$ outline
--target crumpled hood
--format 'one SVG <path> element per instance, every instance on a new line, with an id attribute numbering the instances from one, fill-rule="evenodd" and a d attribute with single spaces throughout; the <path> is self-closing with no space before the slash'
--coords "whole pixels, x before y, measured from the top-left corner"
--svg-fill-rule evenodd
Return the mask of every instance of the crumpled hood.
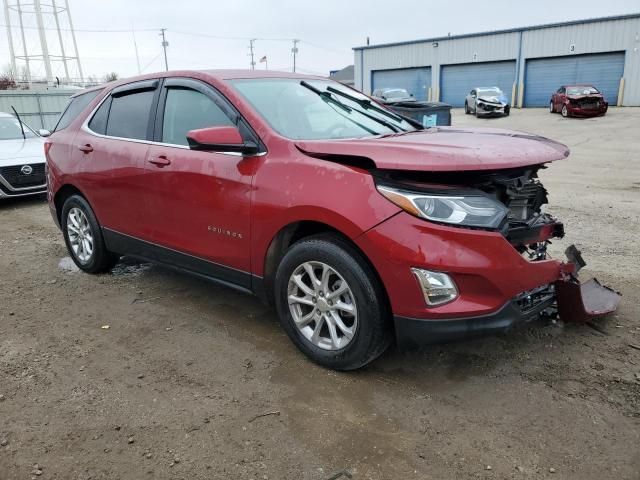
<path id="1" fill-rule="evenodd" d="M 410 133 L 358 139 L 296 141 L 296 146 L 304 153 L 318 158 L 343 157 L 363 157 L 372 160 L 379 169 L 387 169 L 423 171 L 448 171 L 491 170 L 521 167 L 541 164 L 565 158 L 570 154 L 567 146 L 541 136 L 521 132 L 499 129 L 434 127 L 429 129 Z"/>
<path id="2" fill-rule="evenodd" d="M 45 140 L 39 136 L 34 138 L 7 140 L 0 140 L 0 166 L 22 165 L 22 164 L 45 163 L 44 149 L 43 145 Z"/>
<path id="3" fill-rule="evenodd" d="M 484 96 L 479 96 L 477 100 L 482 101 L 489 103 L 504 104 L 508 103 L 508 100 L 506 96 L 502 95 L 488 95 Z"/>

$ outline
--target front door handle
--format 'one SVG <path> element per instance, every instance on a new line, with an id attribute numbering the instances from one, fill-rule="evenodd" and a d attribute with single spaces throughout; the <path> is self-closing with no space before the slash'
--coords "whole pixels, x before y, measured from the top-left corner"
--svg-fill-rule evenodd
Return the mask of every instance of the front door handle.
<path id="1" fill-rule="evenodd" d="M 171 162 L 165 155 L 161 155 L 157 157 L 153 157 L 148 160 L 150 164 L 151 163 L 160 168 L 167 166 L 171 164 Z"/>
<path id="2" fill-rule="evenodd" d="M 91 144 L 86 144 L 78 146 L 78 149 L 84 153 L 91 153 L 93 150 L 93 146 L 92 148 Z"/>

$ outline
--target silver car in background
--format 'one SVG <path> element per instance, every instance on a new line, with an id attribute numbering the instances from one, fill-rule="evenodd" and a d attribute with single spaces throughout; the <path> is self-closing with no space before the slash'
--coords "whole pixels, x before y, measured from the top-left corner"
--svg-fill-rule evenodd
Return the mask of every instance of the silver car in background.
<path id="1" fill-rule="evenodd" d="M 508 99 L 499 87 L 477 87 L 469 92 L 465 100 L 465 114 L 475 113 L 476 117 L 483 116 L 508 116 L 510 112 L 510 105 Z"/>
<path id="2" fill-rule="evenodd" d="M 0 112 L 0 199 L 25 196 L 46 193 L 45 157 L 44 152 L 44 141 L 42 137 L 50 134 L 44 129 L 37 133 L 11 114 Z"/>

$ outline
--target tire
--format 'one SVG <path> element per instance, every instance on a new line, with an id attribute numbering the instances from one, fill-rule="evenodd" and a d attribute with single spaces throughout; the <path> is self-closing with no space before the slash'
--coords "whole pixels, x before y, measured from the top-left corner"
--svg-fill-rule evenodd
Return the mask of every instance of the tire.
<path id="1" fill-rule="evenodd" d="M 93 211 L 87 201 L 79 195 L 73 195 L 65 201 L 62 209 L 61 226 L 66 246 L 73 261 L 80 269 L 88 273 L 101 273 L 109 270 L 118 262 L 118 256 L 110 252 L 106 248 L 101 229 Z M 80 235 L 73 232 L 82 231 Z"/>
<path id="2" fill-rule="evenodd" d="M 568 115 L 568 110 L 566 106 L 567 105 L 563 105 L 562 110 L 561 108 L 561 113 L 562 117 L 566 118 L 570 115 Z"/>
<path id="3" fill-rule="evenodd" d="M 505 106 L 504 114 L 505 116 L 509 116 L 510 114 L 510 106 L 508 105 Z"/>
<path id="4" fill-rule="evenodd" d="M 556 113 L 555 110 L 553 102 L 551 101 L 549 105 L 549 112 L 553 114 L 554 113 Z"/>
<path id="5" fill-rule="evenodd" d="M 464 106 L 465 110 L 465 114 L 470 114 L 470 110 L 468 106 L 468 104 L 465 100 L 465 104 Z"/>
<path id="6" fill-rule="evenodd" d="M 275 301 L 281 325 L 293 342 L 308 358 L 322 366 L 338 370 L 352 370 L 362 367 L 382 354 L 390 344 L 393 337 L 390 325 L 390 311 L 385 293 L 374 271 L 356 250 L 337 235 L 324 234 L 303 239 L 289 248 L 278 267 L 275 280 Z M 322 286 L 312 283 L 309 271 L 306 267 L 310 268 L 317 280 L 324 278 L 323 273 L 327 270 L 327 288 L 323 290 Z M 307 304 L 290 301 L 292 297 L 311 302 Z M 350 309 L 351 313 L 335 307 L 339 304 Z M 346 291 L 333 298 L 332 292 L 343 291 L 346 284 Z M 332 320 L 334 313 L 338 315 L 340 322 Z M 300 288 L 298 282 L 303 282 L 307 289 Z M 300 321 L 299 327 L 294 317 Z M 333 336 L 330 328 L 333 324 Z"/>

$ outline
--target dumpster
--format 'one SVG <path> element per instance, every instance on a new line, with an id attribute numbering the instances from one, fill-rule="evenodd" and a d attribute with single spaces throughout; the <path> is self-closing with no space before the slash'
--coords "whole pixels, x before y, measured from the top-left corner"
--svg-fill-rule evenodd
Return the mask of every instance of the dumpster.
<path id="1" fill-rule="evenodd" d="M 387 103 L 387 107 L 399 114 L 417 121 L 425 127 L 440 126 L 451 126 L 451 105 L 439 102 L 405 101 L 401 102 Z"/>

